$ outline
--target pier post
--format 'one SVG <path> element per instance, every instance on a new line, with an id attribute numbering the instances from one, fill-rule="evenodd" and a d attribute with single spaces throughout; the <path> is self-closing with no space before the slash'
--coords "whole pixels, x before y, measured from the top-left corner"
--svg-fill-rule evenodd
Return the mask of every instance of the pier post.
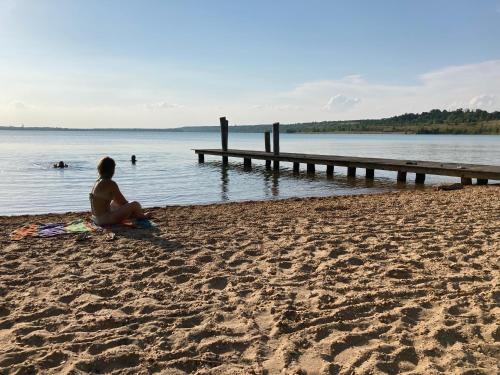
<path id="1" fill-rule="evenodd" d="M 222 148 L 223 152 L 228 150 L 228 122 L 225 116 L 220 118 L 221 136 Z M 228 163 L 228 157 L 223 155 L 222 160 L 223 165 L 227 165 Z"/>
<path id="2" fill-rule="evenodd" d="M 273 124 L 273 152 L 275 156 L 279 156 L 280 151 L 279 140 L 279 122 Z M 279 160 L 274 160 L 274 170 L 279 170 Z"/>
<path id="3" fill-rule="evenodd" d="M 416 173 L 415 183 L 418 184 L 424 184 L 426 175 L 422 173 Z"/>
<path id="4" fill-rule="evenodd" d="M 307 163 L 307 173 L 310 174 L 314 174 L 315 172 L 315 164 L 309 163 Z"/>
<path id="5" fill-rule="evenodd" d="M 479 179 L 478 177 L 477 181 L 477 185 L 487 185 L 488 183 L 488 179 Z"/>
<path id="6" fill-rule="evenodd" d="M 298 162 L 293 162 L 293 172 L 294 174 L 298 174 L 300 171 L 300 163 Z"/>
<path id="7" fill-rule="evenodd" d="M 271 150 L 270 133 L 271 132 L 267 131 L 264 133 L 265 143 L 265 152 L 270 154 Z M 265 161 L 266 169 L 268 169 L 268 171 L 271 167 L 271 160 L 267 160 Z"/>
<path id="8" fill-rule="evenodd" d="M 244 168 L 247 169 L 251 169 L 251 158 L 244 158 Z"/>
<path id="9" fill-rule="evenodd" d="M 326 175 L 329 177 L 333 176 L 334 170 L 334 166 L 332 165 L 327 165 L 326 171 Z"/>
<path id="10" fill-rule="evenodd" d="M 366 171 L 365 177 L 368 179 L 374 179 L 374 169 L 367 168 Z"/>
<path id="11" fill-rule="evenodd" d="M 398 171 L 397 176 L 397 181 L 400 182 L 406 182 L 407 176 L 407 172 L 403 171 Z"/>
<path id="12" fill-rule="evenodd" d="M 356 167 L 348 167 L 347 170 L 347 176 L 350 177 L 355 177 L 356 175 Z"/>
<path id="13" fill-rule="evenodd" d="M 202 153 L 198 154 L 198 162 L 200 163 L 204 163 L 204 154 L 200 154 Z"/>
<path id="14" fill-rule="evenodd" d="M 461 177 L 461 184 L 464 185 L 472 185 L 472 178 L 465 177 Z"/>

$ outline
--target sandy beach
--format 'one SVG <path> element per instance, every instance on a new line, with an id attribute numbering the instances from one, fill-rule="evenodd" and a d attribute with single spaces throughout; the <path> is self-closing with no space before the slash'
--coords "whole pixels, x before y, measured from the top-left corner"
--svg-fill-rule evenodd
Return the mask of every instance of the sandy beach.
<path id="1" fill-rule="evenodd" d="M 0 374 L 72 374 L 95 373 L 137 374 L 253 374 L 498 374 L 500 357 L 499 257 L 500 251 L 500 186 L 471 187 L 454 191 L 417 191 L 372 195 L 158 208 L 153 210 L 156 229 L 119 229 L 114 239 L 103 233 L 92 233 L 89 238 L 79 242 L 76 235 L 10 241 L 9 232 L 28 223 L 66 221 L 87 217 L 88 213 L 30 216 L 0 217 Z"/>

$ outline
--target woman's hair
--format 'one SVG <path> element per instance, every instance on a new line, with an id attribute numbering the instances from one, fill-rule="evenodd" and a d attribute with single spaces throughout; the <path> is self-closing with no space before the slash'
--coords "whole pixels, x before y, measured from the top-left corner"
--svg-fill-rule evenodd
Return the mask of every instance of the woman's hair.
<path id="1" fill-rule="evenodd" d="M 101 159 L 98 164 L 97 167 L 98 172 L 101 178 L 112 178 L 114 174 L 116 165 L 114 160 L 108 156 Z"/>

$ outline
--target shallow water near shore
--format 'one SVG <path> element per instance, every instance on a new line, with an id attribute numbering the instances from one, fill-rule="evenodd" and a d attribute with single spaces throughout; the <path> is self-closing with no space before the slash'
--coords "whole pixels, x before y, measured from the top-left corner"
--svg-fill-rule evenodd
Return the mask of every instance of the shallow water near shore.
<path id="1" fill-rule="evenodd" d="M 291 197 L 341 195 L 382 192 L 403 189 L 414 189 L 414 175 L 409 175 L 407 184 L 397 184 L 394 172 L 376 171 L 375 181 L 364 180 L 364 171 L 360 170 L 357 179 L 347 178 L 345 168 L 335 168 L 334 178 L 326 178 L 324 166 L 318 166 L 315 177 L 307 176 L 303 165 L 299 176 L 293 176 L 290 163 L 283 163 L 279 174 L 266 171 L 261 161 L 254 161 L 252 171 L 244 171 L 241 159 L 231 159 L 228 168 L 222 168 L 219 157 L 206 156 L 206 164 L 198 164 L 193 148 L 220 148 L 220 135 L 216 133 L 184 133 L 141 131 L 69 131 L 1 130 L 0 135 L 0 215 L 12 215 L 89 210 L 88 194 L 96 177 L 95 164 L 100 157 L 108 155 L 117 161 L 116 179 L 127 199 L 140 201 L 146 207 L 180 204 L 199 204 L 247 200 L 276 199 Z M 500 136 L 416 135 L 390 134 L 281 134 L 281 148 L 282 152 L 295 152 L 441 161 L 499 165 L 500 161 Z M 234 133 L 229 135 L 229 148 L 263 150 L 263 133 Z M 447 182 L 457 182 L 457 178 L 427 176 L 426 186 Z M 63 159 L 70 167 L 62 170 L 52 168 L 52 164 Z M 134 166 L 129 161 L 132 154 L 137 155 L 138 163 Z"/>

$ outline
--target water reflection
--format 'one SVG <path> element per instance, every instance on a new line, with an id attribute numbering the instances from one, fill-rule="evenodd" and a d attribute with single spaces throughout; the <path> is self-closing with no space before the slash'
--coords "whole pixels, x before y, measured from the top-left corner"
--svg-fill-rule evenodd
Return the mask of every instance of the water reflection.
<path id="1" fill-rule="evenodd" d="M 220 167 L 221 169 L 221 200 L 224 201 L 229 201 L 228 188 L 229 179 L 228 174 L 228 170 L 229 166 L 221 163 Z"/>
<path id="2" fill-rule="evenodd" d="M 249 168 L 242 163 L 235 162 L 224 165 L 219 161 L 203 163 L 202 166 L 217 170 L 220 174 L 220 200 L 224 202 L 234 200 L 234 196 L 240 195 L 242 191 L 249 192 L 249 199 L 266 199 L 283 198 L 293 196 L 323 196 L 381 192 L 393 190 L 406 190 L 421 189 L 426 187 L 413 184 L 412 182 L 404 183 L 397 182 L 395 178 L 387 176 L 376 176 L 372 178 L 367 178 L 361 168 L 355 176 L 347 176 L 347 169 L 342 167 L 336 168 L 332 174 L 327 174 L 325 169 L 318 165 L 313 173 L 305 168 L 295 171 L 292 165 L 288 168 L 282 165 L 279 170 L 267 169 L 265 164 L 256 164 Z M 231 189 L 230 185 L 231 180 L 234 185 Z M 260 184 L 262 190 L 257 189 Z"/>

